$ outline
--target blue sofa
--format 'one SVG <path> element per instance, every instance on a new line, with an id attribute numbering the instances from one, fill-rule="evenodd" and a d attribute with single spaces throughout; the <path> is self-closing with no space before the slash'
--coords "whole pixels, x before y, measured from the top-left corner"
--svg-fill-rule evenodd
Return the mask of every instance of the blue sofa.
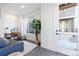
<path id="1" fill-rule="evenodd" d="M 0 49 L 0 56 L 6 56 L 11 53 L 19 51 L 20 52 L 22 52 L 24 49 L 24 43 L 22 42 L 16 42 L 15 44 L 11 44 L 5 47 L 1 48 Z"/>

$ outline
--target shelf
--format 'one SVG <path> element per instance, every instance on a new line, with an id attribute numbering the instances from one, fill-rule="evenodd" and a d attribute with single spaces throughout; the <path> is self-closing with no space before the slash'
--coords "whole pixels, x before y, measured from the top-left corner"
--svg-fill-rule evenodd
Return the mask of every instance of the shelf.
<path id="1" fill-rule="evenodd" d="M 77 35 L 77 33 L 67 32 L 59 32 L 60 35 Z"/>
<path id="2" fill-rule="evenodd" d="M 68 16 L 66 17 L 61 17 L 58 19 L 66 19 L 71 18 L 75 18 L 75 16 Z"/>

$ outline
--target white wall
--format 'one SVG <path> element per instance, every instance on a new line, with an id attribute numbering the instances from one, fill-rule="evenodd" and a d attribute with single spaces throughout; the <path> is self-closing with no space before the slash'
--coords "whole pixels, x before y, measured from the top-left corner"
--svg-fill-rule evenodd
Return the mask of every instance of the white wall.
<path id="1" fill-rule="evenodd" d="M 0 37 L 4 37 L 4 33 L 3 22 L 4 21 L 1 16 L 2 16 L 1 13 L 2 15 L 1 9 L 0 7 Z"/>
<path id="2" fill-rule="evenodd" d="M 27 15 L 24 15 L 23 18 L 23 29 L 22 33 L 24 34 L 21 34 L 25 36 L 26 34 L 26 39 L 33 41 L 36 41 L 35 34 L 33 33 L 27 33 L 26 28 L 27 30 L 27 24 L 29 20 L 30 17 L 33 18 L 36 16 L 40 16 L 40 9 L 38 10 L 33 12 Z"/>
<path id="3" fill-rule="evenodd" d="M 58 20 L 58 19 L 59 5 L 54 3 L 50 3 L 52 4 L 48 3 L 48 4 L 42 4 L 41 7 L 41 46 L 47 49 L 51 50 L 55 50 L 55 35 L 56 33 L 55 34 L 57 26 L 55 25 L 57 20 Z"/>
<path id="4" fill-rule="evenodd" d="M 19 19 L 17 20 L 18 30 L 21 34 L 22 36 L 23 34 L 23 16 L 19 16 Z"/>
<path id="5" fill-rule="evenodd" d="M 0 37 L 4 37 L 4 33 L 6 32 L 5 28 L 8 27 L 8 28 L 7 32 L 11 32 L 11 29 L 17 27 L 18 27 L 18 23 L 19 17 L 16 15 L 11 13 L 4 9 L 1 9 L 1 19 L 0 24 L 1 22 L 1 28 L 0 29 L 1 33 Z"/>
<path id="6" fill-rule="evenodd" d="M 10 28 L 6 31 L 9 32 L 11 32 L 11 29 L 15 27 L 17 27 L 19 32 L 20 32 L 22 36 L 26 34 L 26 30 L 27 24 L 25 24 L 27 21 L 28 17 L 40 16 L 40 9 L 36 10 L 37 11 L 32 12 L 27 15 L 20 16 L 16 15 L 15 14 L 13 11 L 3 8 L 1 8 L 1 12 L 0 25 L 0 29 L 1 33 L 0 31 L 0 37 L 4 37 L 4 34 L 6 30 L 5 29 L 6 27 Z M 34 33 L 33 35 L 31 34 L 31 36 L 30 36 L 27 37 L 30 37 L 30 39 L 32 35 L 32 37 L 33 38 L 34 37 Z M 33 39 L 33 40 L 34 40 L 35 39 Z"/>

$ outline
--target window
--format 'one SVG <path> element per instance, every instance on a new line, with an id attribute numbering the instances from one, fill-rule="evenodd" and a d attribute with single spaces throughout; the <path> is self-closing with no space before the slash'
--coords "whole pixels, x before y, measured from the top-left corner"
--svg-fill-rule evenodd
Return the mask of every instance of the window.
<path id="1" fill-rule="evenodd" d="M 66 19 L 60 19 L 59 24 L 59 31 L 62 32 L 74 32 L 74 21 L 73 23 L 74 18 L 68 18 Z"/>
<path id="2" fill-rule="evenodd" d="M 28 24 L 27 28 L 28 26 L 27 30 L 27 33 L 34 33 L 34 28 L 33 30 L 32 25 L 33 17 L 29 17 L 28 22 L 27 26 Z"/>

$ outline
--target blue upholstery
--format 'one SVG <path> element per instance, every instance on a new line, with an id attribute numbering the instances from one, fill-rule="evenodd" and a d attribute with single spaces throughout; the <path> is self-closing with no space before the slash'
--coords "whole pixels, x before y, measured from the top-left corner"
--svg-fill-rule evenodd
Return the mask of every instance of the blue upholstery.
<path id="1" fill-rule="evenodd" d="M 24 49 L 24 43 L 22 42 L 17 42 L 17 43 L 10 45 L 0 49 L 0 56 L 5 56 L 13 52 L 20 51 L 18 52 L 22 52 Z"/>
<path id="2" fill-rule="evenodd" d="M 0 48 L 2 48 L 6 46 L 6 44 L 4 40 L 0 40 Z"/>
<path id="3" fill-rule="evenodd" d="M 10 42 L 6 39 L 0 37 L 0 48 L 2 48 L 8 45 L 9 43 Z M 7 41 L 8 41 L 8 42 L 7 43 Z"/>

